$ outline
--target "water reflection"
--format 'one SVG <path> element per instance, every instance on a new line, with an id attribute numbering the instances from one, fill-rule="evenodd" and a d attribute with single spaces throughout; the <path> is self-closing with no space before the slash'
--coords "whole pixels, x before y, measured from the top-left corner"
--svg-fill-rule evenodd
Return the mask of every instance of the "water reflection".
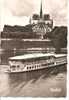
<path id="1" fill-rule="evenodd" d="M 57 69 L 56 73 L 53 72 L 55 72 L 55 68 L 51 68 L 42 70 L 35 71 L 22 73 L 15 74 L 14 72 L 14 74 L 0 73 L 0 96 L 37 96 L 37 97 L 41 96 L 45 97 L 44 96 L 48 97 L 46 96 L 65 96 L 66 94 L 66 74 L 65 72 L 66 66 L 61 66 L 61 70 L 60 67 L 60 65 Z M 61 88 L 62 91 L 60 93 L 56 92 L 58 93 L 52 93 L 50 90 L 50 88 L 55 88 L 53 87 L 57 88 Z M 61 80 L 61 72 L 63 77 Z"/>

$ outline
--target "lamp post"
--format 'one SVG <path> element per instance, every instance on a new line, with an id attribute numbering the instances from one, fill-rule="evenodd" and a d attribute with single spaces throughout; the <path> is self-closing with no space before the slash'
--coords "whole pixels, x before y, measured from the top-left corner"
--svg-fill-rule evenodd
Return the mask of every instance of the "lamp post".
<path id="1" fill-rule="evenodd" d="M 16 52 L 16 48 L 12 49 L 14 50 L 13 53 L 15 57 Z"/>

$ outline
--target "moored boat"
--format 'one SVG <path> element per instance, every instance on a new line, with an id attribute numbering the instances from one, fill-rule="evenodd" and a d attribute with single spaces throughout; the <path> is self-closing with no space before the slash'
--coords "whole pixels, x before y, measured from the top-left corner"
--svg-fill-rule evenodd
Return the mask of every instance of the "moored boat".
<path id="1" fill-rule="evenodd" d="M 67 63 L 67 55 L 65 54 L 61 54 L 47 53 L 33 53 L 31 54 L 26 54 L 18 56 L 10 57 L 9 60 L 9 68 L 8 72 L 11 73 L 21 72 L 32 71 L 42 69 L 51 67 L 56 66 L 62 65 Z"/>

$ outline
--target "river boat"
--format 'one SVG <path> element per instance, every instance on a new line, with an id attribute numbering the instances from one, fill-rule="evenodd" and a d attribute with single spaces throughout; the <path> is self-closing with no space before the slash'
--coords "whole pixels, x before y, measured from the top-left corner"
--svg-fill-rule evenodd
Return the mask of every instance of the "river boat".
<path id="1" fill-rule="evenodd" d="M 47 53 L 34 53 L 30 54 L 26 54 L 18 56 L 10 57 L 9 60 L 9 67 L 8 71 L 9 73 L 22 72 L 32 71 L 46 68 L 57 66 L 62 65 L 67 63 L 67 55 L 65 54 L 61 54 Z"/>

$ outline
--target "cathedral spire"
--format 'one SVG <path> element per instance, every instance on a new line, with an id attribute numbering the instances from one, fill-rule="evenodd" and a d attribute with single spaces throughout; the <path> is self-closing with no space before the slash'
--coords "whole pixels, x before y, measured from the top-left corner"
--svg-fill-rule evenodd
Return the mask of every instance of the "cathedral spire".
<path id="1" fill-rule="evenodd" d="M 41 4 L 40 11 L 40 17 L 41 19 L 43 14 L 42 7 L 42 0 L 41 0 Z"/>

